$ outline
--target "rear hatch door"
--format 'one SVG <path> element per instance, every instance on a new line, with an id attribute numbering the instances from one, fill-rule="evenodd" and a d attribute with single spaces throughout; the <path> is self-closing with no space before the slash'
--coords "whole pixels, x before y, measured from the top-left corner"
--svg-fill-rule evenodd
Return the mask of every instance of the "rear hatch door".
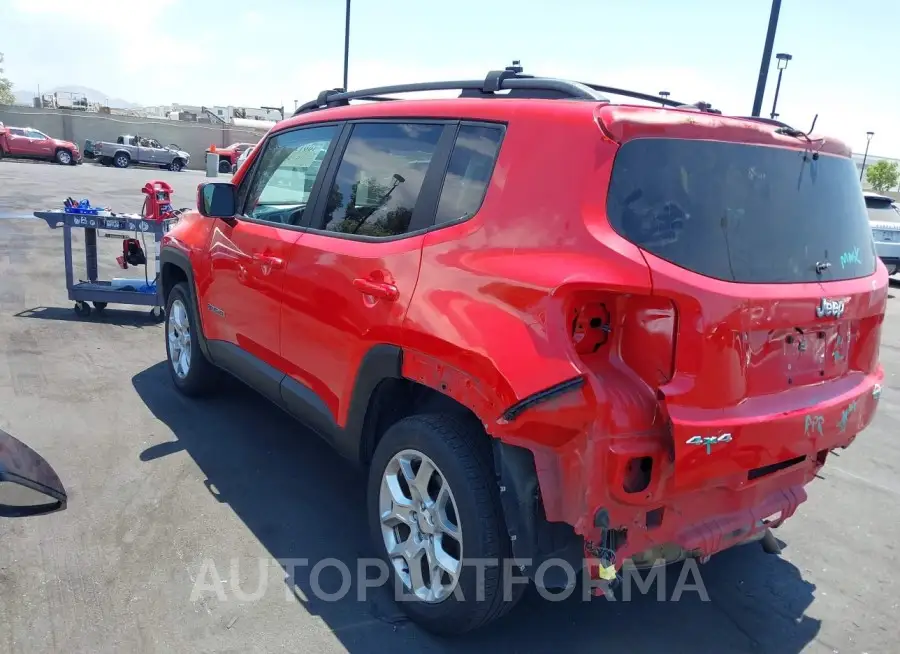
<path id="1" fill-rule="evenodd" d="M 887 275 L 878 262 L 854 163 L 848 156 L 816 152 L 811 146 L 787 147 L 700 138 L 651 138 L 625 141 L 616 158 L 608 200 L 609 222 L 621 235 L 641 247 L 651 271 L 654 294 L 670 298 L 678 310 L 674 375 L 659 391 L 673 427 L 676 487 L 698 487 L 715 483 L 746 484 L 774 469 L 800 462 L 851 437 L 869 422 L 874 405 L 871 389 L 881 374 L 877 361 L 879 335 L 885 307 Z"/>

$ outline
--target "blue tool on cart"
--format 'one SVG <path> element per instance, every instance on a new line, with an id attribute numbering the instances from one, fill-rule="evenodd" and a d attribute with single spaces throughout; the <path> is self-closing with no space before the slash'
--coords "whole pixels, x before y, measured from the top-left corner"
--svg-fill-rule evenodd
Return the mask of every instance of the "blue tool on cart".
<path id="1" fill-rule="evenodd" d="M 159 272 L 159 245 L 162 238 L 177 222 L 179 212 L 171 213 L 172 218 L 161 220 L 138 214 L 120 214 L 112 212 L 107 208 L 92 207 L 87 199 L 77 201 L 66 197 L 62 210 L 36 211 L 33 216 L 44 220 L 53 229 L 63 227 L 66 285 L 69 299 L 75 302 L 74 310 L 81 318 L 91 315 L 91 303 L 96 311 L 102 311 L 109 303 L 152 307 L 150 313 L 157 320 L 162 319 L 165 300 L 162 296 L 162 289 L 157 283 Z M 145 265 L 144 279 L 118 278 L 103 280 L 99 278 L 97 250 L 97 230 L 130 235 L 123 239 L 123 255 L 117 258 L 121 267 Z M 84 229 L 86 280 L 76 280 L 73 272 L 72 229 Z M 155 247 L 155 271 L 152 279 L 146 271 L 147 258 L 141 243 L 151 236 Z"/>

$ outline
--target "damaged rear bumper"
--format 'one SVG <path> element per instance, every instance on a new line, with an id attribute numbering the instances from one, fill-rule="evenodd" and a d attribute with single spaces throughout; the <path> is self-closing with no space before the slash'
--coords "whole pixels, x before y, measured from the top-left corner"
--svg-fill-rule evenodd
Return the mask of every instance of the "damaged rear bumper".
<path id="1" fill-rule="evenodd" d="M 805 486 L 814 479 L 832 449 L 848 446 L 873 418 L 880 396 L 884 370 L 880 369 L 828 389 L 827 399 L 792 410 L 781 406 L 765 415 L 718 416 L 706 426 L 701 414 L 667 416 L 655 430 L 641 433 L 601 434 L 595 425 L 556 449 L 530 445 L 519 447 L 495 440 L 495 461 L 501 486 L 501 497 L 515 557 L 529 561 L 531 572 L 545 559 L 558 557 L 579 565 L 599 552 L 618 569 L 628 560 L 638 567 L 690 557 L 704 558 L 742 543 L 762 538 L 770 528 L 781 526 L 807 498 Z M 705 426 L 711 434 L 730 433 L 732 440 L 710 455 L 710 448 L 687 446 L 686 441 L 695 433 L 705 434 Z M 692 461 L 706 473 L 697 475 Z"/>

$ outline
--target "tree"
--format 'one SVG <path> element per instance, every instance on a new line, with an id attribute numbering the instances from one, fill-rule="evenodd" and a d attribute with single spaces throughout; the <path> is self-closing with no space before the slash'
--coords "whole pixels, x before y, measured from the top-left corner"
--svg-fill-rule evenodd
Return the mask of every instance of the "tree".
<path id="1" fill-rule="evenodd" d="M 889 162 L 886 160 L 881 160 L 873 164 L 866 167 L 866 177 L 868 182 L 875 191 L 880 192 L 885 192 L 897 186 L 900 181 L 900 165 L 896 162 Z"/>
<path id="2" fill-rule="evenodd" d="M 6 78 L 2 76 L 3 70 L 2 66 L 4 59 L 3 53 L 0 53 L 0 105 L 12 105 L 15 101 L 15 97 L 12 92 L 12 83 Z"/>

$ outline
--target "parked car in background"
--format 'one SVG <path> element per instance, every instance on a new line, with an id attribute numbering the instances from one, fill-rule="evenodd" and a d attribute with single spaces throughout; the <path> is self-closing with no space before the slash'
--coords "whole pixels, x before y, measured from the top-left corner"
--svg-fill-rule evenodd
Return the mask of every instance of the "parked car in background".
<path id="1" fill-rule="evenodd" d="M 29 127 L 4 126 L 0 123 L 0 157 L 8 157 L 28 159 L 39 159 L 53 161 L 63 165 L 75 165 L 82 163 L 82 154 L 74 143 L 67 141 L 53 138 L 36 129 Z"/>
<path id="2" fill-rule="evenodd" d="M 237 163 L 232 166 L 231 172 L 234 174 L 240 168 L 253 152 L 256 146 L 250 146 L 241 154 L 237 161 Z"/>
<path id="3" fill-rule="evenodd" d="M 142 165 L 159 167 L 178 172 L 189 165 L 190 156 L 188 152 L 168 146 L 163 146 L 156 139 L 134 135 L 123 135 L 118 137 L 116 143 L 104 142 L 90 142 L 91 156 L 103 165 L 112 165 L 119 168 L 125 168 L 131 165 Z"/>
<path id="4" fill-rule="evenodd" d="M 225 173 L 232 172 L 240 157 L 247 149 L 252 147 L 257 144 L 252 143 L 241 142 L 234 143 L 224 148 L 216 148 L 215 153 L 219 155 L 219 173 Z M 212 147 L 206 152 L 213 152 Z"/>
<path id="5" fill-rule="evenodd" d="M 896 274 L 900 268 L 900 207 L 894 199 L 890 197 L 871 192 L 864 192 L 866 206 L 877 254 L 886 266 L 890 275 Z"/>

